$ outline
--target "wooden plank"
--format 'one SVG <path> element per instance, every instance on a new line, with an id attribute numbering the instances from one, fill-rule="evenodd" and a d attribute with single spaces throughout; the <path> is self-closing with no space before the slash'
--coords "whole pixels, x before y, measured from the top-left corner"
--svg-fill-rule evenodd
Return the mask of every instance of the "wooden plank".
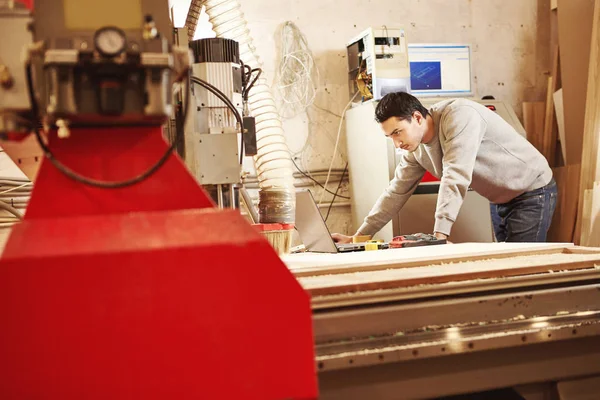
<path id="1" fill-rule="evenodd" d="M 563 91 L 563 90 L 560 89 L 554 93 L 553 98 L 557 123 L 559 137 L 562 155 L 564 164 L 566 165 L 568 164 L 566 150 L 566 145 L 564 117 Z"/>
<path id="2" fill-rule="evenodd" d="M 343 274 L 305 277 L 297 278 L 302 286 L 313 296 L 326 295 L 414 286 L 426 284 L 436 284 L 459 281 L 495 278 L 542 273 L 550 271 L 560 271 L 580 269 L 593 269 L 594 265 L 600 263 L 600 250 L 594 254 L 571 254 L 565 253 L 559 254 L 520 256 L 508 259 L 496 259 L 466 262 L 458 264 L 448 264 L 406 269 L 396 269 L 371 272 L 359 272 Z"/>
<path id="3" fill-rule="evenodd" d="M 546 105 L 544 127 L 544 131 L 542 141 L 542 153 L 546 158 L 552 167 L 554 164 L 554 152 L 556 145 L 556 132 L 555 128 L 556 124 L 556 120 L 554 112 L 553 95 L 555 91 L 555 79 L 553 75 L 548 78 L 547 90 Z"/>
<path id="4" fill-rule="evenodd" d="M 30 135 L 20 142 L 6 141 L 2 141 L 0 145 L 6 153 L 16 165 L 31 181 L 35 181 L 38 172 L 41 165 L 41 161 L 44 159 L 44 155 L 34 135 Z"/>
<path id="5" fill-rule="evenodd" d="M 585 191 L 583 197 L 582 222 L 580 242 L 580 245 L 587 246 L 589 233 L 591 228 L 591 221 L 593 202 L 593 190 L 589 189 Z"/>
<path id="6" fill-rule="evenodd" d="M 544 102 L 523 102 L 522 106 L 523 112 L 523 121 L 528 140 L 538 151 L 542 152 L 543 138 L 544 131 L 545 109 L 546 107 Z"/>
<path id="7" fill-rule="evenodd" d="M 558 0 L 551 0 L 551 5 L 550 3 L 551 10 L 557 9 L 558 5 Z"/>
<path id="8" fill-rule="evenodd" d="M 579 217 L 578 222 L 580 226 L 584 211 L 583 206 L 583 196 L 586 190 L 593 189 L 594 182 L 600 181 L 600 163 L 598 160 L 600 157 L 600 0 L 596 0 L 593 18 L 593 41 L 591 46 L 589 62 L 587 96 L 586 100 L 584 124 L 584 144 L 582 154 L 582 165 L 580 183 Z"/>
<path id="9" fill-rule="evenodd" d="M 553 169 L 554 178 L 556 179 L 558 193 L 556 206 L 553 218 L 548 234 L 548 242 L 572 242 L 574 239 L 574 234 L 577 217 L 579 194 L 579 179 L 581 167 L 578 163 L 577 165 L 567 165 Z"/>
<path id="10" fill-rule="evenodd" d="M 596 182 L 593 189 L 586 190 L 584 194 L 582 222 L 581 239 L 580 241 L 582 246 L 600 246 L 600 182 Z"/>
<path id="11" fill-rule="evenodd" d="M 590 50 L 592 35 L 592 26 L 594 10 L 594 0 L 558 0 L 558 31 L 559 37 L 561 74 L 564 102 L 564 108 L 566 139 L 566 150 L 569 163 L 576 164 L 581 163 L 581 156 L 583 141 L 585 107 L 588 76 L 588 70 L 590 63 Z"/>
<path id="12" fill-rule="evenodd" d="M 396 268 L 408 268 L 447 262 L 456 262 L 485 259 L 492 257 L 508 257 L 526 254 L 546 254 L 554 252 L 559 253 L 574 246 L 568 243 L 463 243 L 459 244 L 431 246 L 413 248 L 395 249 L 338 254 L 330 254 L 308 253 L 287 255 L 281 258 L 296 277 L 324 274 L 330 274 L 352 272 L 359 270 L 368 271 Z"/>

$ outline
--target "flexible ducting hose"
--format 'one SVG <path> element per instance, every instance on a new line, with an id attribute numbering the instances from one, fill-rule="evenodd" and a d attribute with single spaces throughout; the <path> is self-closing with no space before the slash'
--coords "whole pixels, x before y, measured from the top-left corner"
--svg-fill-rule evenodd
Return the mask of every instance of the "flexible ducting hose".
<path id="1" fill-rule="evenodd" d="M 251 115 L 255 117 L 256 123 L 257 151 L 254 161 L 261 190 L 259 207 L 261 222 L 293 222 L 295 215 L 295 194 L 293 172 L 293 166 L 287 144 L 285 140 L 282 123 L 272 94 L 263 73 L 249 94 L 248 105 Z M 206 7 L 206 12 L 217 36 L 234 40 L 239 43 L 240 57 L 245 64 L 253 68 L 262 67 L 262 63 L 256 53 L 244 15 L 237 0 L 201 0 L 200 3 Z"/>

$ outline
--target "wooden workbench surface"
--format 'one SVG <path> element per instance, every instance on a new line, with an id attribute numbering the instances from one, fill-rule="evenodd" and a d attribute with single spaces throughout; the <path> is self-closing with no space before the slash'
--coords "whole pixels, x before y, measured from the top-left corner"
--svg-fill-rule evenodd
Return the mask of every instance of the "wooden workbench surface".
<path id="1" fill-rule="evenodd" d="M 502 254 L 508 252 L 513 253 L 530 252 L 538 250 L 543 250 L 573 247 L 571 243 L 463 243 L 398 249 L 330 254 L 326 253 L 305 253 L 293 254 L 281 257 L 291 271 L 300 273 L 306 269 L 330 267 L 357 267 L 368 265 L 422 261 L 424 266 L 440 258 L 493 255 Z"/>
<path id="2" fill-rule="evenodd" d="M 576 247 L 571 244 L 537 244 L 488 243 L 484 244 L 460 244 L 340 254 L 320 254 L 308 253 L 285 256 L 284 261 L 305 289 L 314 296 L 397 288 L 428 284 L 434 284 L 468 280 L 497 278 L 584 269 L 597 270 L 600 277 L 600 248 L 584 248 Z"/>

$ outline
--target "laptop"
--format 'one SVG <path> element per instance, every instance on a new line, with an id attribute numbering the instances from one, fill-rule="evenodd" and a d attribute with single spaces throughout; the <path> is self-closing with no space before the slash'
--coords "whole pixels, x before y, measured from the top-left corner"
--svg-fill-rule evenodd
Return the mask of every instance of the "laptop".
<path id="1" fill-rule="evenodd" d="M 365 251 L 365 243 L 357 243 L 339 244 L 334 242 L 332 238 L 325 222 L 310 191 L 306 190 L 301 190 L 296 192 L 296 203 L 295 226 L 301 239 L 305 246 L 307 251 L 325 253 L 331 253 L 361 251 Z"/>

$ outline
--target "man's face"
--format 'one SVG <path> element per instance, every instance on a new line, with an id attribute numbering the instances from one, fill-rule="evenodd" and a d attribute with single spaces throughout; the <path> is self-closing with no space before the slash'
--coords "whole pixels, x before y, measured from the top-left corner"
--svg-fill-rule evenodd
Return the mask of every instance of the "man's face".
<path id="1" fill-rule="evenodd" d="M 414 112 L 410 122 L 401 119 L 397 117 L 391 117 L 380 124 L 386 136 L 392 139 L 396 148 L 407 150 L 405 151 L 413 152 L 417 149 L 423 138 L 424 132 L 423 124 L 424 120 L 422 116 L 419 112 Z"/>

